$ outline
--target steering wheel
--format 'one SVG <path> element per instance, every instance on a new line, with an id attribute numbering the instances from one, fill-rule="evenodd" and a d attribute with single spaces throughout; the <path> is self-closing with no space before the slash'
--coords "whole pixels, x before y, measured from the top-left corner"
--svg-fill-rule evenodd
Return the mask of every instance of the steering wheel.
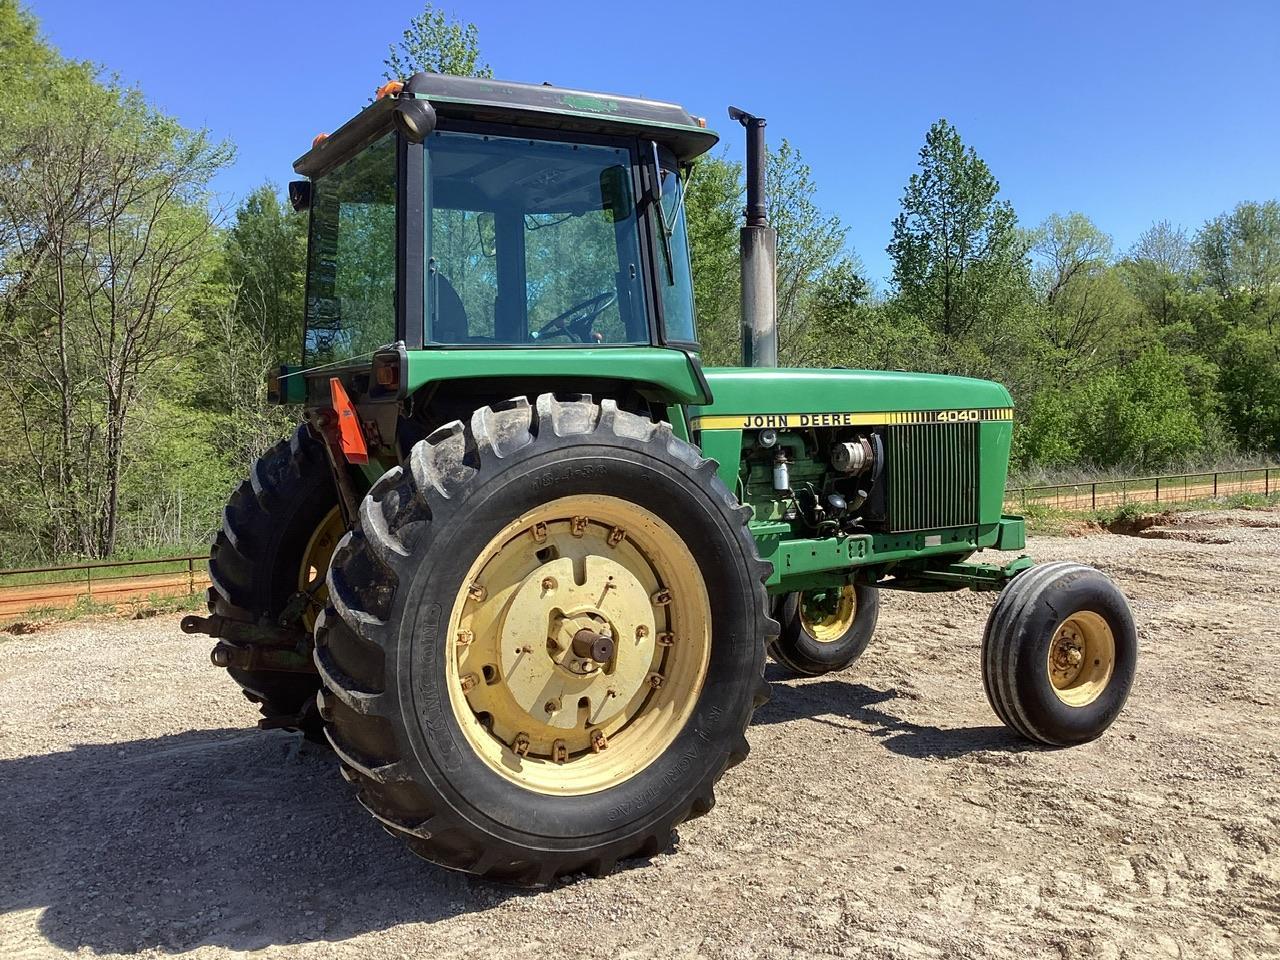
<path id="1" fill-rule="evenodd" d="M 596 318 L 617 300 L 617 291 L 608 291 L 595 295 L 572 306 L 552 319 L 533 334 L 533 339 L 539 340 L 549 335 L 561 334 L 573 337 L 584 343 L 592 342 L 592 326 Z"/>

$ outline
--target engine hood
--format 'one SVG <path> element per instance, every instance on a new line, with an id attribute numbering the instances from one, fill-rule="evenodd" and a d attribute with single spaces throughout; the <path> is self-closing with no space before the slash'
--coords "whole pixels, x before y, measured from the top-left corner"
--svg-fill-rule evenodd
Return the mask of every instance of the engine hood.
<path id="1" fill-rule="evenodd" d="M 711 404 L 690 409 L 694 429 L 737 429 L 833 427 L 858 425 L 1012 419 L 1012 400 L 1006 388 L 997 382 L 970 378 L 907 372 L 800 368 L 708 368 L 704 371 L 714 399 Z"/>

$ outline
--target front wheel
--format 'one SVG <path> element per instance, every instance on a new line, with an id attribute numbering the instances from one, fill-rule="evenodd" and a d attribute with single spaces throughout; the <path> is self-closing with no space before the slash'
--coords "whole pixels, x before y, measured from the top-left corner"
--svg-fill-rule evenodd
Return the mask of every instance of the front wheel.
<path id="1" fill-rule="evenodd" d="M 1032 741 L 1058 746 L 1079 744 L 1100 736 L 1121 712 L 1132 684 L 1137 660 L 1137 634 L 1127 601 L 1116 585 L 1096 569 L 1076 563 L 1056 562 L 1034 567 L 1016 577 L 1005 589 L 991 612 L 983 639 L 982 671 L 987 698 L 998 716 L 1007 725 Z"/>
<path id="2" fill-rule="evenodd" d="M 788 593 L 779 606 L 780 634 L 770 647 L 770 653 L 779 663 L 804 676 L 819 676 L 847 668 L 864 653 L 873 635 L 878 618 L 879 592 L 875 587 L 849 584 L 841 588 Z"/>
<path id="3" fill-rule="evenodd" d="M 441 428 L 413 448 L 408 463 L 379 479 L 362 505 L 359 526 L 339 545 L 329 576 L 331 603 L 316 632 L 316 660 L 325 688 L 321 699 L 331 741 L 361 801 L 382 824 L 425 858 L 452 868 L 516 883 L 545 883 L 565 873 L 607 871 L 620 859 L 666 848 L 677 823 L 711 809 L 714 785 L 728 766 L 746 757 L 746 724 L 763 695 L 763 646 L 777 628 L 766 612 L 765 565 L 745 525 L 745 515 L 708 462 L 664 425 L 585 398 L 561 400 L 544 394 L 534 407 L 521 397 Z"/>

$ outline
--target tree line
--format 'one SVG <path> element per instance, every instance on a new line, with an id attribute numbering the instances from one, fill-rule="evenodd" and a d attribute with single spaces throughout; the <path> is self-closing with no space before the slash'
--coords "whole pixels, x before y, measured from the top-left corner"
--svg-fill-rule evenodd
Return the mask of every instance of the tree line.
<path id="1" fill-rule="evenodd" d="M 218 523 L 223 503 L 263 450 L 288 430 L 295 412 L 265 405 L 265 375 L 300 352 L 306 224 L 267 183 L 225 213 L 209 184 L 234 158 L 234 146 L 185 127 L 95 65 L 61 58 L 17 0 L 0 4 L 0 272 L 0 406 L 10 441 L 0 448 L 0 564 L 202 547 Z M 1057 214 L 1034 226 L 1021 224 L 992 172 L 952 125 L 941 119 L 926 133 L 917 168 L 907 179 L 888 250 L 893 267 L 889 288 L 878 291 L 848 243 L 845 224 L 817 203 L 815 178 L 796 145 L 782 140 L 769 155 L 769 213 L 778 231 L 780 354 L 782 364 L 920 370 L 996 378 L 1010 386 L 1018 406 L 1014 465 L 1021 470 L 1123 465 L 1146 470 L 1280 448 L 1280 203 L 1247 201 L 1191 230 L 1159 221 L 1126 251 L 1081 212 Z M 697 163 L 686 200 L 704 363 L 738 362 L 738 230 L 744 198 L 742 168 L 721 154 Z M 487 77 L 476 29 L 428 5 L 388 52 L 389 77 L 423 68 Z"/>

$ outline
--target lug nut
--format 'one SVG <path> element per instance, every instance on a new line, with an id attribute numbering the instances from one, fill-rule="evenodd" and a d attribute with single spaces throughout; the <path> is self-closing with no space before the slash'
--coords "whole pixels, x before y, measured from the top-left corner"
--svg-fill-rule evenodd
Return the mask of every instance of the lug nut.
<path id="1" fill-rule="evenodd" d="M 642 640 L 648 637 L 649 633 L 648 627 L 644 625 L 640 625 L 636 629 L 635 635 L 637 640 Z"/>
<path id="2" fill-rule="evenodd" d="M 550 591 L 555 589 L 557 585 L 555 578 L 547 576 L 541 582 L 542 589 L 545 591 Z"/>

